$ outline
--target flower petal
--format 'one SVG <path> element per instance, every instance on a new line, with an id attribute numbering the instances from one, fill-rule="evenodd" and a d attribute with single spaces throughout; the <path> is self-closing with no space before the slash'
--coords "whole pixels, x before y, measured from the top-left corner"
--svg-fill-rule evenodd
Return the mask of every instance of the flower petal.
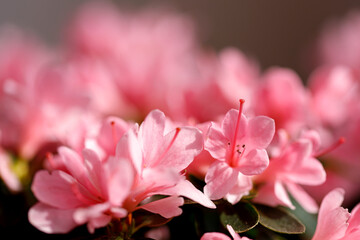
<path id="1" fill-rule="evenodd" d="M 205 177 L 206 186 L 204 188 L 204 193 L 212 200 L 216 200 L 224 197 L 233 187 L 236 184 L 239 172 L 228 166 L 226 162 L 218 161 L 211 165 L 208 172 Z"/>
<path id="2" fill-rule="evenodd" d="M 253 148 L 263 149 L 267 147 L 269 145 L 273 138 L 275 133 L 275 123 L 273 119 L 265 116 L 258 116 L 249 120 L 247 132 L 249 140 L 250 143 Z"/>
<path id="3" fill-rule="evenodd" d="M 147 116 L 140 126 L 138 135 L 139 137 L 140 146 L 143 146 L 144 159 L 146 159 L 145 165 L 150 165 L 147 163 L 155 161 L 158 157 L 159 152 L 158 151 L 162 146 L 166 119 L 164 113 L 158 110 L 152 110 Z"/>
<path id="4" fill-rule="evenodd" d="M 43 232 L 51 234 L 60 233 L 67 233 L 69 232 L 78 225 L 73 218 L 74 209 L 65 210 L 61 209 L 54 208 L 45 204 L 41 203 L 37 203 L 29 210 L 28 215 L 29 222 L 38 229 Z"/>
<path id="5" fill-rule="evenodd" d="M 167 197 L 138 207 L 138 209 L 143 209 L 160 215 L 166 218 L 170 218 L 181 215 L 182 211 L 182 209 L 178 207 L 184 205 L 184 200 L 182 197 L 172 196 L 171 197 Z"/>
<path id="6" fill-rule="evenodd" d="M 268 167 L 269 163 L 269 158 L 267 153 L 266 150 L 262 149 L 253 149 L 248 153 L 240 159 L 237 168 L 238 170 L 245 175 L 257 175 L 261 173 Z"/>
<path id="7" fill-rule="evenodd" d="M 124 159 L 119 159 L 115 157 L 109 157 L 108 161 L 105 166 L 105 169 L 107 178 L 107 182 L 109 201 L 112 205 L 120 206 L 124 200 L 129 194 L 130 190 L 134 184 L 134 180 L 135 174 L 131 163 Z"/>
<path id="8" fill-rule="evenodd" d="M 195 128 L 189 127 L 182 127 L 178 133 L 174 141 L 173 140 L 177 131 L 173 130 L 164 137 L 162 148 L 160 148 L 158 154 L 162 155 L 165 150 L 166 152 L 165 154 L 155 166 L 166 166 L 174 168 L 178 170 L 179 172 L 186 168 L 203 149 L 203 137 L 200 131 Z M 154 166 L 153 163 L 151 163 L 151 166 Z"/>
<path id="9" fill-rule="evenodd" d="M 341 205 L 344 199 L 344 189 L 337 188 L 332 191 L 325 196 L 321 204 L 318 217 L 318 222 L 316 230 L 312 240 L 320 240 L 324 239 L 333 240 L 339 239 L 344 236 L 345 233 L 348 226 L 347 222 L 350 216 L 349 212 L 345 209 L 341 207 Z"/>
<path id="10" fill-rule="evenodd" d="M 318 209 L 318 206 L 315 200 L 304 190 L 298 185 L 290 182 L 287 182 L 285 183 L 288 190 L 291 194 L 304 209 L 306 211 L 310 213 L 317 213 Z"/>
<path id="11" fill-rule="evenodd" d="M 195 187 L 192 183 L 185 179 L 183 179 L 175 186 L 166 190 L 160 193 L 170 195 L 177 195 L 186 197 L 206 207 L 211 208 L 216 208 L 216 206 L 211 200 Z"/>
<path id="12" fill-rule="evenodd" d="M 41 202 L 57 208 L 64 209 L 69 209 L 79 207 L 85 204 L 79 200 L 73 192 L 72 187 L 76 180 L 71 176 L 64 172 L 60 171 L 54 171 L 50 174 L 47 170 L 41 170 L 36 173 L 34 178 L 32 186 L 32 190 L 37 199 Z"/>

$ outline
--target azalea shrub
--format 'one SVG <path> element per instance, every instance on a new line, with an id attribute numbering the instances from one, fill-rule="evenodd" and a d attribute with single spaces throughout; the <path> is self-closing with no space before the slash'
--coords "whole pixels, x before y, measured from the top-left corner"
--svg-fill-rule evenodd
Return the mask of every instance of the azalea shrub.
<path id="1" fill-rule="evenodd" d="M 203 49 L 197 38 L 195 28 L 189 18 L 178 13 L 161 10 L 124 11 L 106 2 L 93 2 L 85 5 L 75 14 L 65 31 L 65 39 L 60 48 L 49 48 L 35 37 L 14 27 L 2 27 L 0 35 L 0 194 L 0 232 L 15 238 L 34 237 L 38 239 L 225 239 L 276 239 L 349 240 L 360 239 L 360 205 L 356 204 L 360 196 L 360 147 L 360 81 L 359 66 L 360 14 L 352 13 L 344 20 L 325 29 L 319 37 L 316 57 L 317 65 L 309 78 L 303 80 L 291 69 L 276 66 L 262 72 L 257 62 L 233 47 L 216 52 Z"/>

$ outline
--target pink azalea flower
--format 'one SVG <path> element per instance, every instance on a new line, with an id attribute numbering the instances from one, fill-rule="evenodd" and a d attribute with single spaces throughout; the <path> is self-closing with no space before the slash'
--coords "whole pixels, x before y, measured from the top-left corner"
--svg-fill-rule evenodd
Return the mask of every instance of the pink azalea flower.
<path id="1" fill-rule="evenodd" d="M 231 108 L 236 107 L 236 103 L 239 97 L 252 101 L 253 93 L 257 86 L 257 81 L 259 73 L 259 69 L 255 62 L 250 59 L 241 52 L 234 48 L 229 48 L 221 51 L 217 56 L 211 52 L 197 55 L 197 66 L 199 73 L 198 79 L 189 86 L 186 97 L 187 110 L 190 116 L 196 119 L 200 122 L 209 121 L 214 121 L 220 116 L 224 115 Z M 245 111 L 250 107 L 245 107 Z"/>
<path id="2" fill-rule="evenodd" d="M 240 100 L 240 110 L 231 109 L 226 115 L 220 127 L 214 123 L 209 130 L 208 138 L 205 144 L 205 149 L 217 160 L 211 165 L 205 178 L 206 185 L 203 192 L 212 199 L 219 199 L 231 192 L 235 191 L 239 196 L 236 200 L 240 200 L 242 194 L 246 194 L 252 187 L 251 182 L 247 176 L 257 175 L 263 172 L 269 164 L 269 159 L 265 149 L 270 143 L 273 137 L 275 130 L 274 121 L 268 117 L 260 116 L 248 119 L 242 112 L 244 100 Z M 244 192 L 240 193 L 240 189 Z"/>
<path id="3" fill-rule="evenodd" d="M 274 119 L 277 129 L 285 129 L 292 134 L 297 134 L 301 126 L 305 125 L 308 110 L 309 96 L 298 75 L 293 70 L 282 68 L 271 68 L 263 75 L 258 87 L 255 92 L 253 107 L 254 114 L 265 115 Z"/>
<path id="4" fill-rule="evenodd" d="M 118 141 L 116 148 L 115 156 L 109 156 L 105 159 L 99 157 L 97 152 L 85 148 L 82 153 L 83 157 L 74 151 L 64 147 L 59 148 L 60 159 L 63 163 L 60 170 L 55 170 L 51 173 L 44 170 L 37 172 L 32 187 L 33 192 L 40 202 L 29 210 L 29 219 L 31 223 L 42 231 L 49 233 L 66 233 L 76 226 L 86 223 L 90 232 L 97 228 L 105 226 L 114 218 L 121 218 L 126 217 L 128 213 L 141 209 L 159 214 L 166 218 L 170 218 L 181 214 L 182 210 L 178 207 L 184 204 L 184 200 L 179 196 L 185 196 L 206 206 L 214 208 L 215 206 L 207 197 L 193 186 L 181 173 L 202 149 L 203 143 L 201 133 L 194 128 L 187 127 L 179 128 L 169 132 L 165 132 L 166 119 L 163 113 L 159 111 L 152 111 L 140 126 L 138 132 L 136 125 L 119 138 L 117 134 L 121 135 L 121 122 L 117 122 L 118 128 L 114 127 L 111 119 L 112 130 L 106 127 L 102 128 L 99 141 L 103 147 L 109 146 L 109 142 Z M 154 195 L 169 196 L 161 199 L 152 199 Z M 108 136 L 109 140 L 105 141 L 104 136 Z"/>
<path id="5" fill-rule="evenodd" d="M 319 185 L 325 181 L 326 177 L 325 171 L 322 165 L 314 156 L 318 149 L 320 138 L 315 131 L 304 133 L 302 137 L 295 141 L 284 146 L 280 154 L 271 158 L 269 167 L 260 175 L 255 178 L 255 182 L 264 184 L 260 188 L 254 201 L 272 206 L 281 205 L 294 209 L 286 190 L 286 188 L 306 211 L 314 213 L 319 209 L 315 201 L 305 192 L 300 185 Z"/>
<path id="6" fill-rule="evenodd" d="M 69 30 L 69 46 L 73 53 L 83 56 L 95 57 L 103 61 L 111 71 L 115 79 L 118 94 L 122 96 L 129 105 L 134 106 L 142 118 L 154 108 L 161 108 L 166 114 L 178 119 L 184 118 L 185 112 L 183 91 L 195 80 L 194 73 L 196 73 L 194 53 L 198 52 L 191 20 L 179 14 L 159 11 L 120 12 L 112 4 L 100 2 L 87 5 L 78 12 Z"/>
<path id="7" fill-rule="evenodd" d="M 63 164 L 66 168 L 65 171 L 59 170 L 52 171 L 51 173 L 45 170 L 38 171 L 33 181 L 32 190 L 34 194 L 40 202 L 33 206 L 29 212 L 29 222 L 40 230 L 47 233 L 67 233 L 75 227 L 87 223 L 89 231 L 93 232 L 95 228 L 106 226 L 111 221 L 112 217 L 121 218 L 127 216 L 127 210 L 123 208 L 121 204 L 127 196 L 133 184 L 134 178 L 134 171 L 131 165 L 128 161 L 119 159 L 111 158 L 105 163 L 101 162 L 96 153 L 91 150 L 87 149 L 83 151 L 83 158 L 71 149 L 62 146 L 58 151 Z"/>
<path id="8" fill-rule="evenodd" d="M 318 221 L 315 233 L 312 240 L 321 240 L 325 239 L 329 240 L 350 239 L 357 239 L 355 238 L 344 238 L 346 233 L 349 226 L 348 222 L 350 215 L 347 209 L 341 207 L 344 197 L 344 190 L 339 188 L 333 190 L 325 196 L 321 204 L 318 216 Z M 359 216 L 356 216 L 353 220 L 353 224 L 358 224 Z M 358 226 L 352 226 L 353 227 L 358 228 Z M 356 208 L 354 212 L 357 212 Z M 352 229 L 349 229 L 351 233 Z"/>
<path id="9" fill-rule="evenodd" d="M 355 69 L 360 69 L 360 45 L 358 40 L 360 37 L 360 15 L 359 11 L 351 11 L 342 19 L 338 21 L 333 21 L 328 23 L 323 30 L 317 42 L 317 52 L 318 56 L 316 56 L 319 64 L 335 66 L 338 65 L 345 65 Z"/>
<path id="10" fill-rule="evenodd" d="M 226 235 L 222 233 L 212 232 L 208 233 L 206 233 L 202 236 L 200 240 L 231 240 L 231 238 Z M 246 237 L 240 237 L 234 230 L 230 225 L 227 225 L 227 228 L 233 239 L 234 240 L 252 240 Z"/>
<path id="11" fill-rule="evenodd" d="M 167 122 L 164 114 L 161 111 L 155 110 L 148 115 L 140 126 L 138 132 L 133 131 L 129 131 L 127 135 L 121 139 L 117 147 L 116 154 L 117 158 L 130 158 L 138 174 L 145 182 L 150 180 L 143 176 L 145 173 L 149 174 L 160 169 L 173 169 L 179 174 L 183 174 L 185 170 L 194 159 L 203 149 L 203 139 L 202 135 L 196 128 L 188 127 L 183 127 L 168 131 Z M 207 207 L 215 208 L 215 206 L 203 193 L 198 190 L 186 179 L 182 178 L 175 186 L 159 191 L 157 194 L 185 196 Z"/>
<path id="12" fill-rule="evenodd" d="M 345 66 L 337 66 L 332 68 L 326 67 L 318 68 L 311 76 L 309 80 L 309 85 L 312 95 L 311 106 L 313 107 L 314 113 L 320 123 L 326 127 L 331 129 L 340 127 L 349 122 L 349 118 L 356 112 L 360 111 L 359 97 L 360 89 L 360 85 L 353 71 L 349 68 Z M 330 112 L 327 106 L 334 106 Z"/>

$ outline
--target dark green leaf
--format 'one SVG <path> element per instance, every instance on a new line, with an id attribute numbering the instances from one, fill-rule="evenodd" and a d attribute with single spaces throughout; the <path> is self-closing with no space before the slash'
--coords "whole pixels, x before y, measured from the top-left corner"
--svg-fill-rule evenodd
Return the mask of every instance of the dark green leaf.
<path id="1" fill-rule="evenodd" d="M 296 217 L 286 210 L 282 208 L 276 208 L 263 205 L 255 205 L 258 212 L 260 216 L 260 224 L 267 228 L 276 232 L 290 234 L 300 234 L 305 232 L 305 227 Z"/>
<path id="2" fill-rule="evenodd" d="M 220 221 L 225 228 L 227 224 L 231 225 L 237 233 L 245 232 L 251 229 L 257 225 L 259 221 L 259 215 L 254 206 L 249 203 L 241 202 L 235 205 L 231 205 L 230 203 L 225 202 L 218 206 L 220 213 Z"/>

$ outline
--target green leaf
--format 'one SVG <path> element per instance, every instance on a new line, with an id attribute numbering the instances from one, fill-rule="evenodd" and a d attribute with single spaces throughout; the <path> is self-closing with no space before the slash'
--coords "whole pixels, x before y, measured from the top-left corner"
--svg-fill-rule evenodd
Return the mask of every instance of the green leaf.
<path id="1" fill-rule="evenodd" d="M 225 228 L 227 224 L 231 225 L 234 230 L 238 233 L 245 232 L 251 229 L 257 225 L 259 221 L 259 215 L 256 209 L 253 205 L 249 203 L 241 202 L 235 205 L 231 205 L 231 204 L 227 202 L 223 202 L 218 208 L 220 212 L 220 221 Z"/>
<path id="2" fill-rule="evenodd" d="M 256 204 L 256 208 L 260 216 L 260 224 L 269 229 L 276 232 L 290 234 L 301 234 L 305 232 L 305 227 L 296 217 L 286 210 L 282 208 L 277 207 L 277 208 Z"/>

